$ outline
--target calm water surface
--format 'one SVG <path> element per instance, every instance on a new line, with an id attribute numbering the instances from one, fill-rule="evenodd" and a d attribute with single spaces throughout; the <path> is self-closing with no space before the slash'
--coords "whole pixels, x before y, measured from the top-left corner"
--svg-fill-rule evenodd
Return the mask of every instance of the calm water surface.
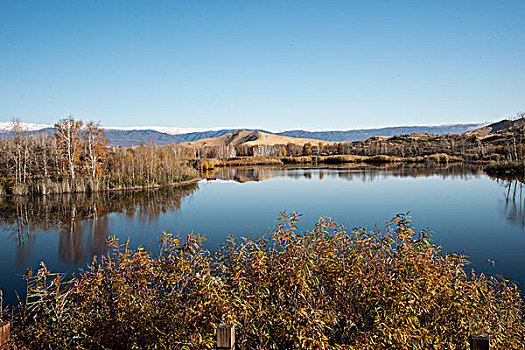
<path id="1" fill-rule="evenodd" d="M 158 236 L 163 231 L 184 234 L 194 231 L 205 234 L 208 239 L 206 248 L 215 250 L 229 234 L 240 236 L 263 233 L 270 228 L 281 211 L 296 211 L 303 214 L 303 228 L 310 228 L 317 217 L 329 215 L 349 228 L 360 226 L 372 228 L 377 224 L 380 228 L 397 213 L 410 211 L 417 228 L 430 228 L 434 233 L 434 241 L 450 251 L 463 251 L 471 257 L 477 271 L 495 274 L 501 274 L 525 287 L 525 217 L 522 184 L 515 182 L 493 180 L 477 169 L 453 167 L 435 170 L 423 169 L 295 169 L 273 168 L 223 169 L 209 176 L 214 178 L 181 188 L 98 194 L 91 196 L 82 194 L 31 199 L 0 199 L 0 287 L 4 292 L 5 301 L 12 304 L 16 301 L 15 290 L 22 295 L 26 284 L 22 277 L 29 266 L 35 270 L 43 260 L 53 272 L 74 272 L 88 263 L 93 255 L 104 254 L 106 237 L 114 235 L 124 240 L 129 237 L 132 246 L 143 246 L 155 252 L 158 246 Z M 488 258 L 497 262 L 494 267 L 488 266 Z"/>

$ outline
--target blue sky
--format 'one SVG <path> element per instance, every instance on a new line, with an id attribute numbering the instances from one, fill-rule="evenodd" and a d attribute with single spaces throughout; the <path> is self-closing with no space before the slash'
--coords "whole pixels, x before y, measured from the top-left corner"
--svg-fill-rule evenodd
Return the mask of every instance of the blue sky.
<path id="1" fill-rule="evenodd" d="M 0 122 L 16 117 L 26 122 L 51 123 L 70 114 L 80 119 L 100 121 L 107 126 L 157 125 L 183 127 L 208 127 L 225 126 L 273 129 L 350 129 L 368 127 L 433 124 L 498 120 L 525 109 L 525 1 L 296 1 L 47 1 L 1 0 L 0 5 Z"/>

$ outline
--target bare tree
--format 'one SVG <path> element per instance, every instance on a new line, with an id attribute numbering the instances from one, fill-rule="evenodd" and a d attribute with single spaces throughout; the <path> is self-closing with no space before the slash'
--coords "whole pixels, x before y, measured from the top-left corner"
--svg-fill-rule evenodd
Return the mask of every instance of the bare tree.
<path id="1" fill-rule="evenodd" d="M 75 168 L 79 158 L 80 144 L 79 134 L 83 125 L 82 121 L 75 121 L 73 117 L 70 116 L 61 120 L 56 124 L 54 125 L 55 129 L 55 138 L 57 142 L 57 145 L 63 155 L 66 157 L 69 168 L 69 172 L 72 179 L 75 179 Z"/>
<path id="2" fill-rule="evenodd" d="M 88 161 L 91 175 L 92 179 L 96 178 L 97 171 L 99 168 L 97 164 L 99 159 L 105 157 L 105 148 L 109 141 L 105 136 L 104 131 L 99 125 L 101 124 L 91 121 L 86 124 L 82 132 L 82 136 L 84 143 L 86 151 L 86 157 Z"/>

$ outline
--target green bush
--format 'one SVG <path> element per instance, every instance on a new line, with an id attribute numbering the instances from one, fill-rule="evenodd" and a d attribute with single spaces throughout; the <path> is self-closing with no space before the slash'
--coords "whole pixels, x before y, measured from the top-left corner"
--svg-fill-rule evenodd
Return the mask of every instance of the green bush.
<path id="1" fill-rule="evenodd" d="M 310 348 L 385 349 L 466 349 L 468 333 L 489 333 L 493 348 L 517 349 L 525 347 L 525 330 L 522 299 L 516 286 L 508 281 L 466 271 L 468 262 L 463 255 L 444 253 L 432 243 L 427 231 L 415 232 L 408 215 L 397 215 L 384 231 L 359 229 L 351 233 L 328 217 L 319 219 L 311 230 L 304 232 L 298 229 L 299 215 L 282 214 L 274 230 L 255 239 L 230 237 L 216 253 L 212 254 L 202 248 L 204 237 L 192 233 L 183 240 L 165 232 L 161 237 L 160 252 L 155 256 L 140 248 L 133 250 L 113 239 L 109 241 L 109 254 L 94 262 L 77 277 L 64 284 L 60 276 L 52 274 L 43 266 L 35 276 L 28 276 L 28 299 L 11 313 L 14 340 L 20 348 L 122 348 L 139 349 L 178 348 L 191 349 L 214 348 L 214 330 L 221 321 L 236 324 L 238 349 L 295 349 Z"/>

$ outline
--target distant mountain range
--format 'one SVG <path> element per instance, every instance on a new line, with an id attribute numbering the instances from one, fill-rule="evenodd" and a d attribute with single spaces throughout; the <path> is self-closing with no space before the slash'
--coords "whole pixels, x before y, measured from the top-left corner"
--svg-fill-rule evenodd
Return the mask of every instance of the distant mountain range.
<path id="1" fill-rule="evenodd" d="M 277 133 L 277 135 L 325 140 L 330 141 L 358 141 L 367 139 L 376 136 L 384 136 L 386 137 L 398 135 L 423 134 L 434 134 L 438 135 L 447 134 L 459 134 L 482 127 L 487 123 L 474 123 L 472 124 L 455 124 L 432 126 L 410 126 L 390 127 L 371 129 L 359 129 L 343 131 L 312 131 L 294 130 Z"/>
<path id="2" fill-rule="evenodd" d="M 391 136 L 405 134 L 459 134 L 483 127 L 488 123 L 473 123 L 469 124 L 455 124 L 432 126 L 408 126 L 367 129 L 323 131 L 316 131 L 294 130 L 278 132 L 272 132 L 260 129 L 243 129 L 249 131 L 259 131 L 272 134 L 289 137 L 333 141 L 357 141 L 376 136 Z M 222 129 L 218 128 L 206 130 L 207 129 L 185 128 L 157 127 L 104 127 L 107 136 L 110 140 L 110 144 L 116 146 L 131 146 L 143 144 L 156 144 L 160 145 L 172 143 L 182 143 L 217 137 L 233 132 L 240 129 L 228 128 Z M 54 126 L 38 124 L 21 123 L 23 128 L 32 132 L 42 132 L 50 135 L 54 133 Z M 0 122 L 0 137 L 9 137 L 11 122 Z"/>

